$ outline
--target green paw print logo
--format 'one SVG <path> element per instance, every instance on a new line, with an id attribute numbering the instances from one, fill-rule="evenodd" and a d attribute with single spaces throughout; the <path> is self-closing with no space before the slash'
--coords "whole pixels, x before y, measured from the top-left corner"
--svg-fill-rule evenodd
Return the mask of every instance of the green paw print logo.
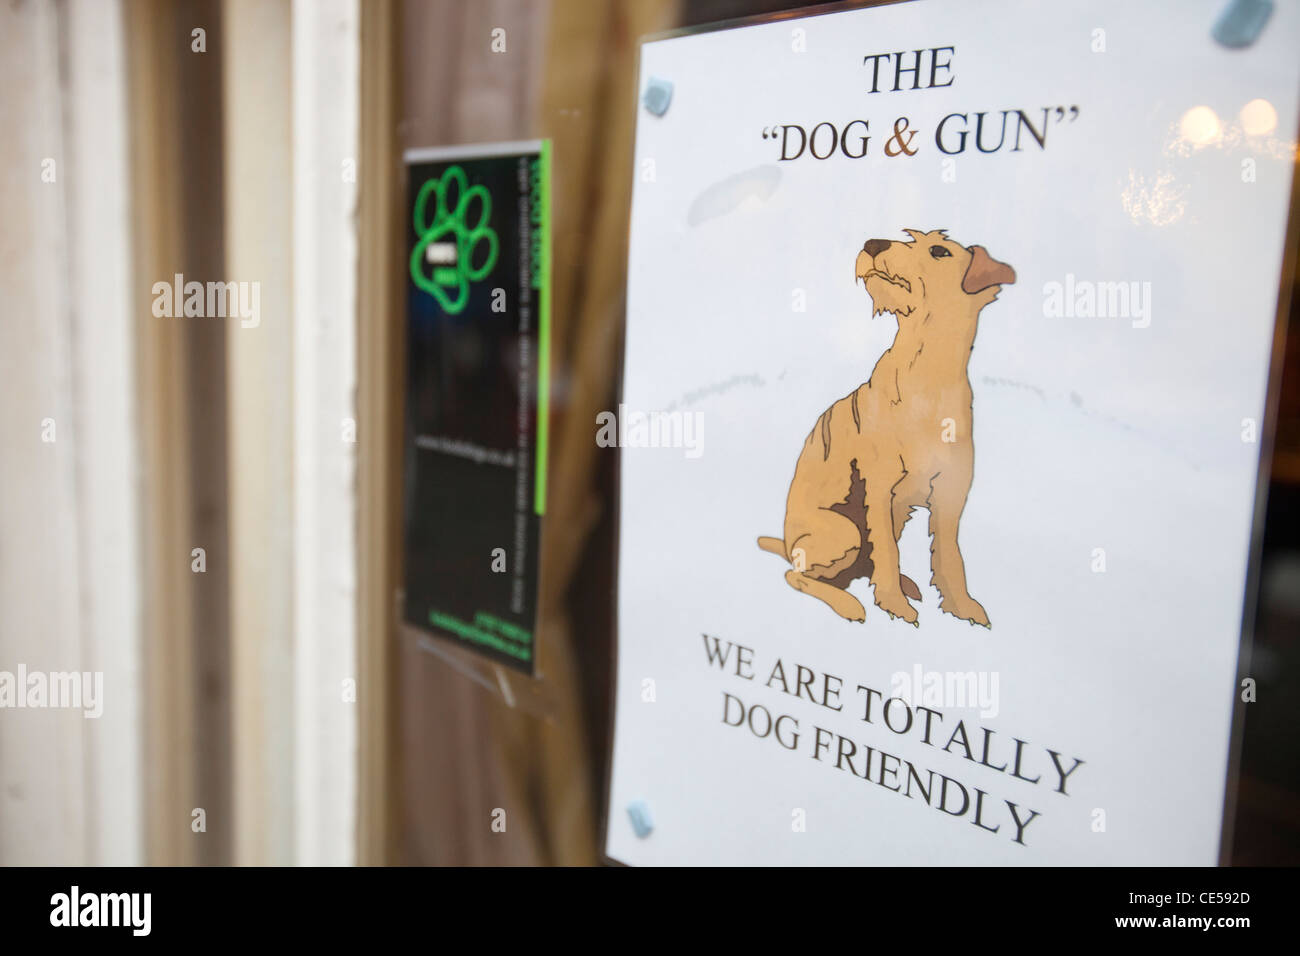
<path id="1" fill-rule="evenodd" d="M 468 300 L 470 284 L 486 277 L 495 266 L 499 255 L 499 239 L 488 223 L 491 216 L 491 197 L 484 185 L 469 186 L 464 172 L 460 166 L 450 166 L 441 177 L 427 180 L 419 191 L 414 208 L 414 227 L 418 238 L 410 258 L 410 273 L 415 284 L 434 297 L 446 313 L 454 315 L 464 310 Z M 471 208 L 477 199 L 477 220 L 470 226 Z"/>

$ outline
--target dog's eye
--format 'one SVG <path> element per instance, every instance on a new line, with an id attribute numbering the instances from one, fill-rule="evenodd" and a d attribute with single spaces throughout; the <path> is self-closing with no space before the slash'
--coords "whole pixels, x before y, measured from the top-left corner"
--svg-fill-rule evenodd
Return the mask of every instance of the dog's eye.
<path id="1" fill-rule="evenodd" d="M 946 257 L 950 257 L 951 253 L 944 247 L 940 245 L 932 245 L 929 250 L 931 256 L 936 259 L 940 259 Z"/>

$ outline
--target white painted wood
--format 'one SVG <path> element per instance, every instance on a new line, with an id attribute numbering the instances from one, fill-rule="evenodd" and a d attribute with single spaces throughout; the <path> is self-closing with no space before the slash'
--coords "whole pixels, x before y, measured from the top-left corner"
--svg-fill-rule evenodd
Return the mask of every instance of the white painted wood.
<path id="1" fill-rule="evenodd" d="M 293 344 L 294 466 L 294 515 L 295 863 L 314 865 L 349 865 L 356 861 L 357 723 L 356 385 L 358 108 L 360 35 L 358 0 L 293 0 L 293 34 L 294 333 Z"/>
<path id="2" fill-rule="evenodd" d="M 14 173 L 0 179 L 5 225 L 0 238 L 0 383 L 0 670 L 103 671 L 105 705 L 98 721 L 71 710 L 0 709 L 0 863 L 135 864 L 143 860 L 141 493 L 137 421 L 131 275 L 126 73 L 120 1 L 0 4 L 0 165 Z M 355 444 L 345 440 L 344 421 L 356 415 L 356 184 L 345 179 L 343 162 L 357 157 L 358 10 L 354 0 L 302 5 L 291 22 L 288 4 L 227 4 L 227 275 L 199 277 L 262 283 L 259 328 L 230 327 L 231 561 L 235 687 L 236 861 L 345 864 L 355 861 L 356 705 L 344 700 L 342 681 L 356 677 Z M 54 442 L 41 441 L 44 419 L 53 420 Z M 40 180 L 46 158 L 54 160 L 52 184 Z"/>
<path id="3" fill-rule="evenodd" d="M 135 865 L 143 861 L 142 699 L 143 659 L 141 601 L 142 573 L 139 516 L 141 485 L 135 394 L 134 320 L 132 315 L 129 170 L 125 40 L 120 3 L 78 0 L 67 7 L 65 42 L 68 52 L 66 101 L 70 253 L 71 257 L 74 406 L 79 427 L 77 452 L 78 548 L 81 566 L 81 633 L 89 669 L 104 672 L 105 701 L 102 718 L 88 722 L 89 860 L 100 865 Z"/>
<path id="4" fill-rule="evenodd" d="M 0 233 L 0 265 L 5 293 L 0 299 L 0 382 L 5 383 L 0 409 L 0 667 L 5 671 L 73 669 L 82 665 L 75 511 L 76 432 L 72 381 L 64 186 L 71 174 L 63 149 L 58 72 L 58 24 L 54 4 L 0 5 L 0 107 L 0 163 L 9 173 L 0 179 L 0 206 L 5 212 L 5 227 Z M 7 864 L 83 862 L 86 848 L 84 734 L 86 720 L 70 711 L 0 709 L 0 860 Z M 54 159 L 56 183 L 41 182 L 42 161 Z M 41 441 L 46 419 L 52 420 L 55 442 Z"/>
<path id="5" fill-rule="evenodd" d="M 88 720 L 80 709 L 0 709 L 0 864 L 134 864 L 143 858 L 140 771 L 140 583 L 128 243 L 125 67 L 119 2 L 56 4 L 51 1 L 0 5 L 0 165 L 9 172 L 0 181 L 5 224 L 0 238 L 0 371 L 4 400 L 0 405 L 0 670 L 103 672 L 103 716 Z"/>
<path id="6" fill-rule="evenodd" d="M 234 808 L 234 863 L 242 865 L 286 865 L 293 861 L 294 824 L 293 499 L 293 190 L 290 5 L 287 0 L 225 0 L 222 33 L 226 281 L 260 283 L 260 318 L 255 326 L 227 319 L 229 499 Z"/>

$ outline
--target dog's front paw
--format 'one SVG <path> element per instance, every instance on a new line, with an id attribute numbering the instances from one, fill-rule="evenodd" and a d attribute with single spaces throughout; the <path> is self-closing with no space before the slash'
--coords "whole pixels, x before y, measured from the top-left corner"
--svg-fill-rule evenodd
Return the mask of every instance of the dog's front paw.
<path id="1" fill-rule="evenodd" d="M 944 598 L 940 604 L 940 609 L 958 618 L 970 621 L 972 625 L 979 625 L 991 629 L 987 614 L 981 604 L 967 594 L 966 596 L 959 598 Z"/>
<path id="2" fill-rule="evenodd" d="M 885 591 L 877 586 L 875 594 L 875 604 L 893 617 L 900 618 L 908 623 L 917 625 L 917 612 L 900 590 L 892 591 Z"/>

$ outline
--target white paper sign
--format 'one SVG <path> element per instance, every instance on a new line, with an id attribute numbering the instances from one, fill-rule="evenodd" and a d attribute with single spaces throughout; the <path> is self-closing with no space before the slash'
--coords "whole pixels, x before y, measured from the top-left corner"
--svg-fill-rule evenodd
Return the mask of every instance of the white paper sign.
<path id="1" fill-rule="evenodd" d="M 1218 857 L 1261 439 L 1296 136 L 1300 7 L 1281 2 L 1253 44 L 1230 50 L 1211 36 L 1225 2 L 949 2 L 930 0 L 662 39 L 643 45 L 631 232 L 624 405 L 597 422 L 601 444 L 622 444 L 616 717 L 606 852 L 624 863 L 1027 864 L 1214 864 Z"/>

